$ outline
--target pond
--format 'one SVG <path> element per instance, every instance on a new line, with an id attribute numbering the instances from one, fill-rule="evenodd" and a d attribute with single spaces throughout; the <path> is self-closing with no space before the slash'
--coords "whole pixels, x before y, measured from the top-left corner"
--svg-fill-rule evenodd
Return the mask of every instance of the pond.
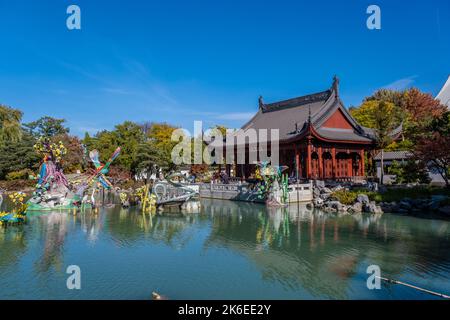
<path id="1" fill-rule="evenodd" d="M 369 290 L 366 286 L 368 265 L 379 265 L 383 276 L 399 280 L 442 293 L 450 294 L 450 225 L 449 221 L 424 219 L 388 214 L 380 216 L 341 216 L 310 211 L 303 205 L 294 205 L 284 209 L 268 209 L 264 205 L 216 200 L 202 200 L 201 210 L 196 214 L 157 216 L 142 215 L 137 209 L 125 210 L 119 207 L 101 209 L 99 214 L 59 212 L 34 214 L 29 216 L 27 224 L 0 229 L 0 299 L 150 299 L 153 290 L 172 299 L 440 299 L 400 285 L 382 284 L 381 289 Z M 78 265 L 81 271 L 81 290 L 67 290 L 67 267 L 71 265 Z"/>

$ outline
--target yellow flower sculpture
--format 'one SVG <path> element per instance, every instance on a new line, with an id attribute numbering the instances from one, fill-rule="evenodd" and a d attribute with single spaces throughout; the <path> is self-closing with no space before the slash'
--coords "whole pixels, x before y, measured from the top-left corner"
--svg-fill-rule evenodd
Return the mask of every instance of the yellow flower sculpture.
<path id="1" fill-rule="evenodd" d="M 25 215 L 28 205 L 24 203 L 25 198 L 26 194 L 22 192 L 16 192 L 14 193 L 9 195 L 9 197 L 13 205 L 13 209 L 11 213 L 5 212 L 0 212 L 0 219 L 8 215 L 12 214 L 13 219 L 13 223 L 17 223 L 21 222 L 25 219 Z M 6 225 L 9 221 L 2 221 L 1 223 Z"/>
<path id="2" fill-rule="evenodd" d="M 40 154 L 48 154 L 52 153 L 53 155 L 56 159 L 54 160 L 60 161 L 63 156 L 67 154 L 67 149 L 64 145 L 62 141 L 60 141 L 57 143 L 51 143 L 49 139 L 45 137 L 40 137 L 34 146 L 35 151 Z"/>
<path id="3" fill-rule="evenodd" d="M 148 196 L 148 191 L 147 186 L 144 186 L 137 189 L 136 188 L 135 194 L 140 200 L 144 212 L 150 212 L 152 213 L 156 211 L 156 197 L 154 194 L 150 194 L 150 196 Z"/>

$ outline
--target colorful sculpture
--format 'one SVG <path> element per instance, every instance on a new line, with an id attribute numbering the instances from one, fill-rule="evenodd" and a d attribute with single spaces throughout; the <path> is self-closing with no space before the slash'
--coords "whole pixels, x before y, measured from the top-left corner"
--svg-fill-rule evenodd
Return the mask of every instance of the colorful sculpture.
<path id="1" fill-rule="evenodd" d="M 98 150 L 93 150 L 89 153 L 89 157 L 91 161 L 95 166 L 95 170 L 92 175 L 88 179 L 85 188 L 92 187 L 92 192 L 89 200 L 87 195 L 85 195 L 82 200 L 83 209 L 87 203 L 88 203 L 95 208 L 95 193 L 97 192 L 98 188 L 102 187 L 108 190 L 113 187 L 111 182 L 107 179 L 106 175 L 108 174 L 111 163 L 120 155 L 121 149 L 119 146 L 114 152 L 106 163 L 102 164 L 99 159 L 99 154 Z"/>
<path id="2" fill-rule="evenodd" d="M 57 143 L 52 143 L 48 137 L 41 137 L 34 147 L 37 152 L 43 155 L 43 163 L 41 166 L 36 189 L 28 203 L 28 211 L 36 211 L 73 209 L 78 207 L 81 200 L 80 195 L 73 192 L 69 186 L 69 184 L 62 170 L 61 158 L 68 152 L 62 142 Z"/>
<path id="3" fill-rule="evenodd" d="M 89 156 L 95 167 L 95 173 L 89 178 L 88 182 L 91 183 L 96 180 L 98 182 L 105 188 L 109 190 L 112 186 L 111 182 L 106 178 L 107 173 L 109 172 L 109 168 L 112 162 L 120 155 L 121 149 L 119 146 L 114 152 L 108 161 L 103 166 L 99 160 L 99 152 L 96 150 L 90 151 Z"/>
<path id="4" fill-rule="evenodd" d="M 266 204 L 270 206 L 282 206 L 287 205 L 288 199 L 288 177 L 282 173 L 289 167 L 283 166 L 272 166 L 267 162 L 260 162 L 256 171 L 256 178 L 262 181 L 257 187 L 258 193 L 258 198 L 266 200 Z"/>

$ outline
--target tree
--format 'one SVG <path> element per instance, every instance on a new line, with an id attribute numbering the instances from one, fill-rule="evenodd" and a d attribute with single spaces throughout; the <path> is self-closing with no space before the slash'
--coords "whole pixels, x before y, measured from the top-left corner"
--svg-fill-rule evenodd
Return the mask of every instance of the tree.
<path id="1" fill-rule="evenodd" d="M 15 142 L 11 142 L 0 147 L 0 179 L 4 179 L 8 173 L 29 169 L 36 171 L 39 167 L 41 159 L 39 155 L 37 155 L 33 147 L 36 140 L 27 132 L 22 132 L 22 140 Z"/>
<path id="2" fill-rule="evenodd" d="M 401 163 L 397 161 L 393 161 L 392 165 L 388 169 L 389 174 L 396 176 L 395 182 L 398 184 L 413 183 L 429 183 L 430 179 L 426 165 L 421 161 L 417 161 L 414 159 L 408 159 L 405 163 Z"/>
<path id="3" fill-rule="evenodd" d="M 152 174 L 156 173 L 157 168 L 163 167 L 167 167 L 169 164 L 165 162 L 161 150 L 155 146 L 152 142 L 144 142 L 139 145 L 137 151 L 135 162 L 134 166 L 136 173 L 144 175 L 147 184 L 148 179 Z"/>
<path id="4" fill-rule="evenodd" d="M 28 129 L 30 133 L 36 137 L 44 136 L 45 137 L 53 137 L 57 135 L 60 135 L 69 133 L 69 128 L 65 127 L 64 124 L 67 121 L 64 119 L 59 119 L 47 116 L 44 116 L 37 120 L 23 125 Z"/>
<path id="5" fill-rule="evenodd" d="M 395 91 L 397 90 L 385 89 L 379 89 L 371 96 L 365 98 L 364 101 L 365 102 L 373 100 L 388 102 L 392 103 L 393 104 L 398 107 L 402 107 L 404 98 L 405 92 Z"/>
<path id="6" fill-rule="evenodd" d="M 439 173 L 445 181 L 447 187 L 450 187 L 449 181 L 450 179 L 450 112 L 447 112 L 439 118 L 434 120 L 422 134 L 417 139 L 413 152 L 416 158 L 425 164 L 431 169 Z"/>
<path id="7" fill-rule="evenodd" d="M 72 173 L 77 170 L 81 170 L 84 162 L 84 151 L 81 142 L 79 138 L 66 133 L 64 134 L 60 134 L 55 136 L 51 139 L 53 143 L 58 143 L 61 141 L 67 149 L 67 154 L 63 156 L 61 161 L 64 172 L 68 173 Z"/>
<path id="8" fill-rule="evenodd" d="M 450 137 L 442 135 L 438 132 L 434 132 L 431 136 L 427 137 L 423 137 L 419 138 L 415 146 L 414 151 L 414 155 L 421 161 L 427 164 L 431 170 L 434 170 L 440 174 L 444 180 L 447 187 L 450 187 L 449 181 L 450 159 Z"/>
<path id="9" fill-rule="evenodd" d="M 158 148 L 161 154 L 162 160 L 167 166 L 166 169 L 168 170 L 172 170 L 176 167 L 171 158 L 172 149 L 176 146 L 177 142 L 171 141 L 172 134 L 177 127 L 175 127 L 166 123 L 152 123 L 150 127 L 147 132 L 147 137 L 148 141 L 152 143 L 155 148 Z"/>
<path id="10" fill-rule="evenodd" d="M 135 174 L 135 169 L 134 165 L 137 153 L 138 146 L 145 141 L 144 139 L 144 135 L 140 126 L 140 125 L 130 121 L 125 121 L 125 122 L 116 126 L 114 131 L 112 132 L 115 143 L 114 147 L 120 146 L 122 149 L 121 156 L 117 160 L 117 164 L 121 165 Z M 109 153 L 108 157 L 111 155 Z"/>
<path id="11" fill-rule="evenodd" d="M 434 99 L 432 95 L 424 93 L 414 87 L 405 93 L 404 102 L 404 106 L 410 117 L 410 119 L 416 123 L 429 124 L 435 120 L 441 117 L 447 110 L 446 106 L 442 105 L 439 101 Z"/>
<path id="12" fill-rule="evenodd" d="M 381 184 L 383 184 L 384 174 L 384 149 L 391 144 L 392 140 L 391 133 L 396 126 L 396 122 L 395 118 L 391 116 L 390 111 L 392 111 L 393 105 L 390 103 L 382 101 L 381 102 L 377 101 L 378 105 L 375 109 L 373 115 L 375 136 L 377 147 L 381 152 Z"/>
<path id="13" fill-rule="evenodd" d="M 139 144 L 145 142 L 145 137 L 140 125 L 130 121 L 126 121 L 123 123 L 115 126 L 115 130 L 111 131 L 104 130 L 99 132 L 93 137 L 86 133 L 83 142 L 89 151 L 96 149 L 100 152 L 100 159 L 102 162 L 106 162 L 119 145 L 122 150 L 120 155 L 113 164 L 112 167 L 116 166 L 121 170 L 126 170 L 130 173 L 135 173 L 136 155 Z"/>
<path id="14" fill-rule="evenodd" d="M 362 105 L 356 108 L 351 108 L 350 111 L 351 114 L 359 124 L 366 127 L 375 129 L 377 126 L 377 117 L 379 116 L 380 106 L 381 102 L 383 102 L 383 108 L 382 112 L 385 112 L 385 116 L 391 118 L 393 125 L 397 126 L 401 124 L 403 118 L 401 109 L 397 106 L 391 102 L 386 101 L 382 100 L 377 100 L 371 99 L 363 102 Z"/>
<path id="15" fill-rule="evenodd" d="M 393 106 L 392 110 L 388 110 L 397 123 L 402 125 L 403 130 L 402 135 L 402 142 L 397 142 L 388 148 L 392 150 L 410 150 L 415 141 L 415 139 L 421 132 L 427 128 L 433 120 L 438 118 L 446 111 L 446 107 L 442 105 L 429 94 L 422 92 L 416 88 L 412 88 L 404 91 L 399 91 L 384 89 L 378 90 L 371 96 L 365 98 L 363 104 L 359 107 L 350 108 L 351 115 L 362 125 L 370 128 L 374 128 L 373 113 L 379 102 L 383 101 Z"/>
<path id="16" fill-rule="evenodd" d="M 19 142 L 22 136 L 21 123 L 23 113 L 19 110 L 8 107 L 0 104 L 0 147 L 10 142 L 14 143 Z"/>

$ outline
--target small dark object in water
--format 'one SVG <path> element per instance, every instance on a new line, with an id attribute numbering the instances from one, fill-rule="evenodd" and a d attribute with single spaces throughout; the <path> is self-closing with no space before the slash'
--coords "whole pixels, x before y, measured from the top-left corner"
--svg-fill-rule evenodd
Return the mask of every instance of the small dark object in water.
<path id="1" fill-rule="evenodd" d="M 169 300 L 166 297 L 162 296 L 155 292 L 152 292 L 152 300 Z"/>

